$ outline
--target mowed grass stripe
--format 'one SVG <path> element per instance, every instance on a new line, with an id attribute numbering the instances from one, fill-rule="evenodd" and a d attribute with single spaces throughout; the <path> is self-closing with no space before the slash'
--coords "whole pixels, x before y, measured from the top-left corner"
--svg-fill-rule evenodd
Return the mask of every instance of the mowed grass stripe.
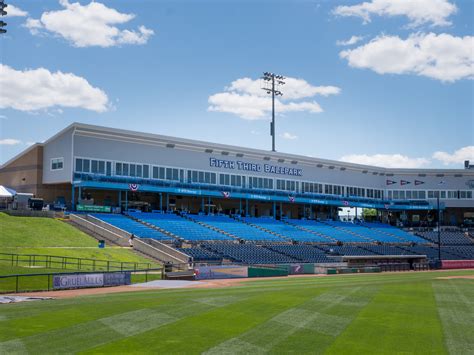
<path id="1" fill-rule="evenodd" d="M 108 353 L 127 352 L 136 353 L 161 353 L 166 354 L 175 353 L 198 354 L 230 338 L 235 337 L 248 330 L 268 320 L 283 310 L 293 307 L 298 304 L 303 303 L 324 290 L 314 288 L 310 290 L 292 290 L 280 293 L 264 292 L 248 294 L 248 297 L 237 303 L 232 303 L 221 307 L 217 307 L 207 312 L 186 318 L 163 327 L 142 334 L 138 336 L 133 336 L 92 349 L 87 353 Z M 200 300 L 193 297 L 189 301 L 202 304 Z M 221 295 L 221 290 L 214 290 L 215 295 Z"/>
<path id="2" fill-rule="evenodd" d="M 439 315 L 442 322 L 443 331 L 445 336 L 445 344 L 450 354 L 474 354 L 474 282 L 470 280 L 439 280 L 432 283 L 438 308 Z"/>
<path id="3" fill-rule="evenodd" d="M 25 350 L 30 353 L 50 353 L 53 348 L 55 353 L 67 353 L 85 350 L 130 336 L 140 334 L 161 326 L 175 322 L 187 317 L 209 311 L 217 306 L 195 302 L 191 302 L 172 307 L 167 303 L 154 308 L 141 309 L 77 324 L 37 334 L 0 343 L 0 354 L 7 353 L 7 350 L 13 347 Z M 232 301 L 236 302 L 241 299 L 235 296 Z M 229 298 L 227 297 L 223 304 L 229 304 Z"/>
<path id="4" fill-rule="evenodd" d="M 209 355 L 220 354 L 244 354 L 249 352 L 256 353 L 261 353 L 277 351 L 282 351 L 282 346 L 285 347 L 285 341 L 294 336 L 301 330 L 305 331 L 310 330 L 314 336 L 313 341 L 318 340 L 320 349 L 324 343 L 329 343 L 351 320 L 350 313 L 343 316 L 330 314 L 330 311 L 347 301 L 352 305 L 363 306 L 370 298 L 374 290 L 362 290 L 358 288 L 332 290 L 311 299 L 304 303 L 279 313 L 267 321 L 238 336 L 225 341 L 205 352 Z M 285 352 L 294 348 L 290 340 L 290 346 Z M 296 349 L 302 350 L 300 344 Z"/>
<path id="5" fill-rule="evenodd" d="M 445 354 L 446 350 L 443 343 L 443 334 L 437 312 L 437 307 L 430 281 L 400 285 L 387 285 L 381 288 L 370 303 L 361 311 L 357 317 L 326 351 L 330 354 L 399 354 L 403 353 L 416 354 Z"/>

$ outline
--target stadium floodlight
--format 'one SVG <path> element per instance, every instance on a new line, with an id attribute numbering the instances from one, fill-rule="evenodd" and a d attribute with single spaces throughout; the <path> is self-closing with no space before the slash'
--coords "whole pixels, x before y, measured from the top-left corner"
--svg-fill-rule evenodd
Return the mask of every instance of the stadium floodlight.
<path id="1" fill-rule="evenodd" d="M 4 0 L 0 0 L 0 15 L 3 16 L 7 15 L 7 12 L 4 10 L 8 5 L 4 3 Z M 2 27 L 4 27 L 8 24 L 7 23 L 3 21 L 0 21 L 0 33 L 5 33 L 8 31 Z"/>
<path id="2" fill-rule="evenodd" d="M 286 84 L 284 83 L 285 76 L 279 75 L 269 72 L 264 72 L 262 78 L 265 85 L 262 89 L 266 91 L 267 94 L 272 94 L 272 121 L 270 125 L 270 134 L 272 137 L 272 151 L 275 152 L 275 96 L 282 96 L 283 94 L 281 90 L 279 90 L 279 86 Z M 271 86 L 266 86 L 267 83 L 268 85 L 271 81 Z"/>

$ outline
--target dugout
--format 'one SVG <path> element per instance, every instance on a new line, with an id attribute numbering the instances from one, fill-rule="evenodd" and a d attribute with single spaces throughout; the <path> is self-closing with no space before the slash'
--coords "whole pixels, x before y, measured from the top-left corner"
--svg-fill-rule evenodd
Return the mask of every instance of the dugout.
<path id="1" fill-rule="evenodd" d="M 429 269 L 429 263 L 426 255 L 367 255 L 363 256 L 343 256 L 341 261 L 347 263 L 347 267 L 352 268 L 371 267 L 375 266 L 380 267 L 381 271 L 397 271 L 420 270 L 425 270 Z"/>

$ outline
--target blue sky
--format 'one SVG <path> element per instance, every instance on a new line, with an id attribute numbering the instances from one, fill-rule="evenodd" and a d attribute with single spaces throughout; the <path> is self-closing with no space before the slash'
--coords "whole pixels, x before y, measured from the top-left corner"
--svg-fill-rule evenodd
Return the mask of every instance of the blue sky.
<path id="1" fill-rule="evenodd" d="M 163 1 L 100 0 L 91 5 L 89 0 L 11 1 L 8 10 L 13 16 L 6 16 L 8 33 L 1 36 L 0 107 L 0 165 L 34 142 L 43 141 L 74 121 L 263 149 L 271 149 L 269 98 L 259 89 L 261 72 L 269 71 L 284 75 L 289 81 L 282 89 L 284 95 L 277 108 L 277 151 L 386 166 L 462 168 L 464 159 L 474 160 L 474 73 L 473 42 L 474 2 L 467 0 L 414 0 L 403 6 L 393 0 L 352 1 Z M 342 45 L 354 36 L 352 44 Z"/>

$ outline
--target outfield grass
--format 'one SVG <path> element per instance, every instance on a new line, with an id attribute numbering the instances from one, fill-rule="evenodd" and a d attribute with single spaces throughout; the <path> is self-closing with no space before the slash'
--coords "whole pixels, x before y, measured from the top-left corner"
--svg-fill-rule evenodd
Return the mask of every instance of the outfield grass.
<path id="1" fill-rule="evenodd" d="M 273 353 L 384 354 L 473 354 L 474 347 L 474 280 L 459 279 L 441 280 L 436 278 L 451 275 L 474 275 L 474 271 L 454 271 L 363 275 L 341 275 L 318 278 L 289 278 L 278 280 L 259 280 L 237 287 L 221 289 L 190 289 L 153 291 L 115 294 L 0 306 L 0 353 L 69 353 L 74 352 L 97 353 L 131 353 L 250 354 Z"/>

